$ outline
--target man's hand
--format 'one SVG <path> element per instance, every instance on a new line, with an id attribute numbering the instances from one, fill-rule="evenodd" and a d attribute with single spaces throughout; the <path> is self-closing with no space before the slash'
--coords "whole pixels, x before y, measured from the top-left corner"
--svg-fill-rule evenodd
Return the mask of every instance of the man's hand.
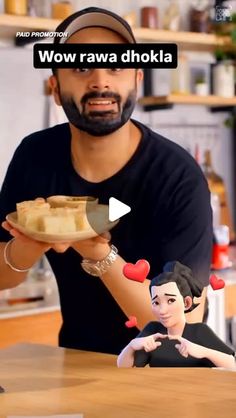
<path id="1" fill-rule="evenodd" d="M 111 238 L 110 232 L 106 232 L 102 234 L 93 238 L 87 239 L 82 241 L 78 241 L 71 244 L 72 248 L 73 248 L 84 258 L 86 258 L 97 261 L 102 260 L 108 255 L 110 251 L 110 247 L 109 242 Z"/>
<path id="2" fill-rule="evenodd" d="M 158 347 L 161 346 L 161 342 L 156 340 L 161 339 L 163 339 L 168 337 L 168 335 L 165 335 L 160 333 L 156 333 L 145 337 L 141 337 L 133 339 L 129 344 L 130 347 L 135 351 L 143 349 L 147 352 L 153 351 L 154 350 Z"/>
<path id="3" fill-rule="evenodd" d="M 22 241 L 23 243 L 31 245 L 34 249 L 42 252 L 43 253 L 47 252 L 48 250 L 52 248 L 53 249 L 57 252 L 62 253 L 64 252 L 70 247 L 71 243 L 47 243 L 39 241 L 33 239 L 28 237 L 20 232 L 16 229 L 12 228 L 12 227 L 8 222 L 4 221 L 1 226 L 10 233 L 13 237 L 18 239 Z"/>
<path id="4" fill-rule="evenodd" d="M 93 238 L 75 242 L 61 242 L 47 243 L 35 240 L 23 234 L 16 229 L 12 228 L 12 226 L 6 221 L 2 223 L 2 227 L 10 233 L 14 237 L 22 241 L 23 243 L 31 245 L 36 250 L 40 251 L 44 253 L 51 249 L 59 253 L 63 253 L 70 247 L 74 248 L 83 258 L 88 258 L 96 260 L 100 260 L 105 258 L 109 254 L 110 250 L 109 241 L 111 237 L 110 233 L 106 232 L 100 235 Z"/>

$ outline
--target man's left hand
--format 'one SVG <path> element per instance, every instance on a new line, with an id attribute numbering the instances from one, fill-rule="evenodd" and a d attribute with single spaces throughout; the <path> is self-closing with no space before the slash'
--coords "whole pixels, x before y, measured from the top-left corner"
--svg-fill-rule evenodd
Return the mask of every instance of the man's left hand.
<path id="1" fill-rule="evenodd" d="M 79 253 L 83 258 L 90 259 L 96 261 L 102 260 L 108 255 L 110 251 L 110 247 L 109 242 L 111 238 L 111 236 L 109 232 L 104 232 L 104 233 L 96 237 L 72 243 L 71 247 Z"/>

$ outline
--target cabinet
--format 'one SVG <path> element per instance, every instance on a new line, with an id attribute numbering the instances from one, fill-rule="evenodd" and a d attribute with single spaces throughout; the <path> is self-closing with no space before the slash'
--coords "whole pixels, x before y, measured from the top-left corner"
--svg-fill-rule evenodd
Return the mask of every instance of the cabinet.
<path id="1" fill-rule="evenodd" d="M 62 323 L 60 310 L 54 312 L 44 313 L 40 313 L 28 316 L 23 316 L 5 319 L 0 319 L 0 349 L 14 344 L 25 342 L 32 343 L 37 343 L 51 345 L 58 345 L 58 335 L 61 324 Z"/>

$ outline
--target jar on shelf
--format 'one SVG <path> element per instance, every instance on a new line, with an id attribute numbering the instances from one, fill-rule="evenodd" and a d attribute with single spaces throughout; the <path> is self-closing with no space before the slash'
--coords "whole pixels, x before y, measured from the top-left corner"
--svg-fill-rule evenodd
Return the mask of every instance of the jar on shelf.
<path id="1" fill-rule="evenodd" d="M 28 9 L 28 1 L 26 0 L 5 0 L 4 5 L 4 10 L 6 14 L 21 15 L 27 15 Z"/>
<path id="2" fill-rule="evenodd" d="M 205 79 L 204 75 L 198 75 L 195 80 L 194 89 L 194 93 L 197 95 L 201 96 L 205 96 L 209 95 L 209 86 Z"/>
<path id="3" fill-rule="evenodd" d="M 53 20 L 54 19 L 64 19 L 66 18 L 73 13 L 71 1 L 53 1 L 52 6 L 52 12 L 51 12 Z"/>
<path id="4" fill-rule="evenodd" d="M 158 11 L 157 7 L 142 7 L 141 10 L 141 27 L 144 27 L 154 29 L 158 28 Z"/>
<path id="5" fill-rule="evenodd" d="M 180 29 L 180 9 L 177 1 L 175 0 L 171 0 L 171 1 L 167 8 L 165 9 L 163 19 L 163 29 L 168 30 L 175 31 L 179 31 Z"/>
<path id="6" fill-rule="evenodd" d="M 191 2 L 191 6 L 189 15 L 190 25 L 190 31 L 194 32 L 207 33 L 210 31 L 211 22 L 210 13 L 209 3 L 208 0 L 192 0 Z"/>
<path id="7" fill-rule="evenodd" d="M 51 5 L 49 1 L 47 0 L 29 0 L 29 6 L 28 11 L 29 15 L 34 15 L 38 17 L 44 17 L 49 18 L 51 15 Z"/>
<path id="8" fill-rule="evenodd" d="M 232 61 L 221 61 L 223 62 L 218 62 L 212 66 L 213 93 L 214 94 L 221 97 L 229 98 L 234 97 L 235 93 L 235 78 L 234 71 L 235 73 L 234 65 Z"/>

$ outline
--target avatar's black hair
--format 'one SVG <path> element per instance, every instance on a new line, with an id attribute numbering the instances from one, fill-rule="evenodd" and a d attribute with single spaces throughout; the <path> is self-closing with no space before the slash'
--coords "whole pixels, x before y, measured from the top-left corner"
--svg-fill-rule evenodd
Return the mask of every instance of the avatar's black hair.
<path id="1" fill-rule="evenodd" d="M 203 285 L 195 278 L 191 269 L 177 261 L 172 261 L 165 264 L 164 268 L 162 273 L 152 279 L 149 287 L 150 293 L 153 286 L 159 286 L 171 282 L 175 282 L 180 292 L 183 297 L 189 296 L 193 299 L 195 297 L 200 297 L 203 289 Z M 191 311 L 196 308 L 199 304 L 192 303 L 192 305 L 189 309 L 185 311 L 186 313 Z"/>

